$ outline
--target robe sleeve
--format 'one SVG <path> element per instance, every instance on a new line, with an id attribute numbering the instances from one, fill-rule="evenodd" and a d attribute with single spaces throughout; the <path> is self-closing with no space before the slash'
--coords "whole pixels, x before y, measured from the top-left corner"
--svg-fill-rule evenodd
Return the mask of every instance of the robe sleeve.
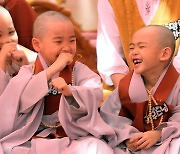
<path id="1" fill-rule="evenodd" d="M 102 90 L 101 80 L 99 76 L 93 72 L 86 66 L 82 64 L 78 63 L 75 67 L 73 72 L 75 77 L 75 86 L 71 87 L 73 97 L 67 99 L 66 97 L 62 96 L 61 98 L 59 116 L 60 121 L 65 131 L 68 136 L 69 137 L 73 139 L 77 139 L 82 136 L 86 136 L 90 134 L 98 138 L 99 138 L 104 134 L 111 134 L 114 132 L 113 131 L 100 117 L 98 110 L 103 95 Z"/>
<path id="2" fill-rule="evenodd" d="M 110 76 L 113 74 L 118 73 L 127 74 L 129 71 L 129 69 L 124 60 L 123 61 L 124 56 L 121 42 L 118 28 L 115 19 L 114 13 L 110 3 L 109 0 L 98 0 L 97 6 L 98 16 L 97 41 L 96 45 L 97 57 L 97 68 L 102 78 L 108 86 L 109 85 L 113 85 L 113 83 Z"/>
<path id="3" fill-rule="evenodd" d="M 111 127 L 114 131 L 115 132 L 113 138 L 111 135 L 110 139 L 107 135 L 107 138 L 111 147 L 116 147 L 117 145 L 122 146 L 124 146 L 124 141 L 139 133 L 139 132 L 135 127 L 131 126 L 132 122 L 133 121 L 125 117 L 119 116 L 119 112 L 121 107 L 121 103 L 119 98 L 118 89 L 117 87 L 112 93 L 112 94 L 108 96 L 108 97 L 103 104 L 103 105 L 101 108 L 101 113 L 100 111 L 101 116 L 106 123 L 111 126 Z"/>
<path id="4" fill-rule="evenodd" d="M 6 134 L 7 134 L 13 130 L 14 126 L 14 125 L 17 121 L 19 107 L 19 103 L 20 97 L 24 88 L 30 79 L 31 77 L 29 73 L 29 68 L 28 70 L 26 66 L 21 68 L 18 74 L 10 80 L 0 97 L 0 125 L 3 126 L 0 130 L 0 138 Z M 5 116 L 5 121 L 4 119 Z"/>
<path id="5" fill-rule="evenodd" d="M 35 75 L 31 75 L 31 79 L 25 87 L 22 93 L 20 101 L 20 113 L 28 113 L 34 106 L 39 101 L 47 94 L 49 90 L 48 87 L 48 83 L 46 75 L 46 70 L 43 71 Z"/>
<path id="6" fill-rule="evenodd" d="M 179 138 L 180 136 L 180 131 L 179 133 L 180 127 L 180 117 L 179 119 L 180 115 L 180 79 L 178 79 L 178 80 L 166 102 L 168 104 L 170 104 L 174 106 L 174 108 L 172 112 L 172 116 L 169 118 L 168 122 L 166 122 L 162 123 L 159 127 L 156 128 L 158 129 L 162 129 L 162 133 L 161 142 L 162 142 L 168 139 Z"/>
<path id="7" fill-rule="evenodd" d="M 1 68 L 0 71 L 0 96 L 2 94 L 7 85 L 9 81 L 9 77 Z"/>

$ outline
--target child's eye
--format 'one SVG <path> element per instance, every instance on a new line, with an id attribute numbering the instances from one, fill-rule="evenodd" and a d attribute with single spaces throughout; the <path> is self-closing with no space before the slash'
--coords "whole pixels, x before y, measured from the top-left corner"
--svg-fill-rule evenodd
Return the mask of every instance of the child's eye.
<path id="1" fill-rule="evenodd" d="M 57 41 L 54 43 L 60 44 L 63 42 L 61 41 Z"/>
<path id="2" fill-rule="evenodd" d="M 76 39 L 72 39 L 72 40 L 69 41 L 71 42 L 76 42 Z"/>
<path id="3" fill-rule="evenodd" d="M 129 50 L 133 50 L 135 48 L 133 47 L 129 47 Z"/>
<path id="4" fill-rule="evenodd" d="M 12 35 L 16 32 L 13 30 L 8 32 L 10 33 L 8 34 Z"/>
<path id="5" fill-rule="evenodd" d="M 140 46 L 140 49 L 144 48 L 146 46 Z"/>

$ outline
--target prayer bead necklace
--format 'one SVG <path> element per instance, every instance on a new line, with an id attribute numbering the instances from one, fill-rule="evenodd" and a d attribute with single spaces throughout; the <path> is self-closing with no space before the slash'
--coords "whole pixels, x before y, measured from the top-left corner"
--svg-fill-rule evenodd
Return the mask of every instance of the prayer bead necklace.
<path id="1" fill-rule="evenodd" d="M 62 125 L 58 122 L 57 121 L 56 125 L 50 125 L 46 123 L 43 121 L 41 121 L 41 123 L 44 127 L 49 128 L 57 128 L 61 126 Z"/>
<path id="2" fill-rule="evenodd" d="M 74 86 L 74 78 L 73 69 L 72 72 L 72 86 Z"/>
<path id="3" fill-rule="evenodd" d="M 156 106 L 157 105 L 158 105 L 157 101 L 155 99 L 152 94 L 153 88 L 150 90 L 146 89 L 146 90 L 148 94 L 148 106 L 149 114 L 147 116 L 147 123 L 146 121 L 147 124 L 151 123 L 152 130 L 154 130 L 154 124 L 152 116 L 152 100 Z M 162 115 L 159 122 L 158 126 L 162 123 L 163 119 L 163 115 Z"/>

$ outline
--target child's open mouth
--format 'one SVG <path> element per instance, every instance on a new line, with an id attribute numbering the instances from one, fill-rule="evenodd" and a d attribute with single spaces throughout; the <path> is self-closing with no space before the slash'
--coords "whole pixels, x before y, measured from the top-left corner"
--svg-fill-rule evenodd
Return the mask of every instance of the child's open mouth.
<path id="1" fill-rule="evenodd" d="M 134 66 L 135 65 L 137 65 L 142 63 L 142 60 L 138 59 L 133 59 Z"/>

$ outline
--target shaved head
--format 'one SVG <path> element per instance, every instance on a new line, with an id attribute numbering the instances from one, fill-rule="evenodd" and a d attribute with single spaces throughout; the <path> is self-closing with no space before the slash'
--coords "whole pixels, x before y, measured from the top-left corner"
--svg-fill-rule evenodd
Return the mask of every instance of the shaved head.
<path id="1" fill-rule="evenodd" d="M 8 9 L 7 11 L 4 7 L 0 6 L 0 14 L 3 15 L 5 14 L 10 16 L 9 11 L 8 13 Z"/>
<path id="2" fill-rule="evenodd" d="M 47 28 L 47 24 L 52 23 L 50 22 L 55 22 L 64 21 L 69 22 L 71 23 L 70 19 L 64 15 L 56 11 L 47 11 L 43 13 L 38 16 L 35 21 L 33 27 L 33 37 L 40 39 L 43 38 L 44 34 L 46 34 L 48 30 Z"/>
<path id="3" fill-rule="evenodd" d="M 175 48 L 175 39 L 173 33 L 167 28 L 163 26 L 159 25 L 150 25 L 146 27 L 145 27 L 139 30 L 148 30 L 156 32 L 157 36 L 153 36 L 157 39 L 154 41 L 157 41 L 158 45 L 162 48 L 168 47 L 171 48 L 172 52 L 172 56 L 174 54 Z"/>
<path id="4" fill-rule="evenodd" d="M 12 22 L 12 18 L 8 10 L 7 11 L 4 7 L 0 6 L 0 17 L 7 18 L 11 20 Z"/>

